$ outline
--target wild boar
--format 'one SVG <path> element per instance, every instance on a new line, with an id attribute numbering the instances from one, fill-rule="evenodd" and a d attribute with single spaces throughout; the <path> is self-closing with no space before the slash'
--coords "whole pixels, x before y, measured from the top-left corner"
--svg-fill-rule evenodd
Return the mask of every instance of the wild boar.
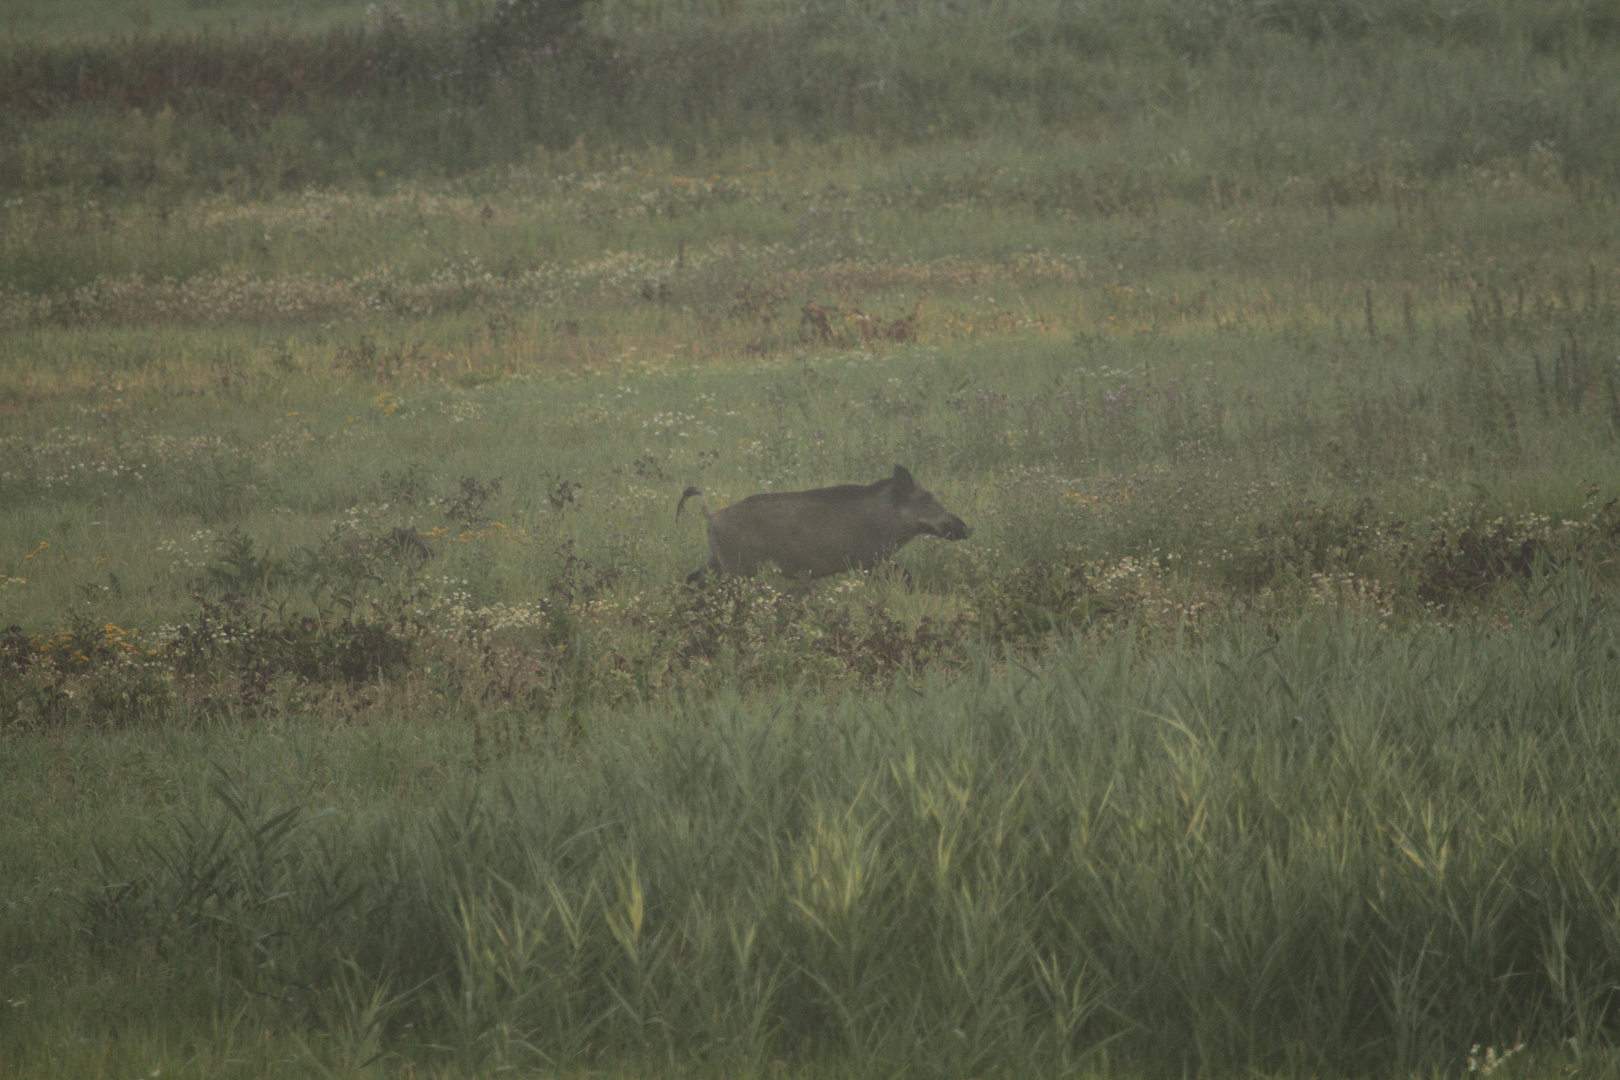
<path id="1" fill-rule="evenodd" d="M 689 583 L 700 584 L 707 572 L 753 577 L 763 562 L 773 562 L 787 576 L 820 578 L 853 569 L 868 570 L 920 534 L 952 540 L 966 539 L 974 530 L 940 504 L 904 467 L 896 465 L 891 476 L 869 485 L 843 485 L 800 492 L 758 493 L 712 513 L 700 488 L 687 487 L 677 507 L 678 518 L 687 499 L 697 495 L 707 523 L 709 558 L 705 566 L 687 577 Z"/>

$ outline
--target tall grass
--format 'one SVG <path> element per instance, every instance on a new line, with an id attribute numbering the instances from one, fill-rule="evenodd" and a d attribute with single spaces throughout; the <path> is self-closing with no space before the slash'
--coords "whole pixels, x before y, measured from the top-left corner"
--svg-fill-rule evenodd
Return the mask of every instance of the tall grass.
<path id="1" fill-rule="evenodd" d="M 413 751 L 365 733 L 189 736 L 186 753 L 157 771 L 213 791 L 137 825 L 78 823 L 59 843 L 100 850 L 91 879 L 62 879 L 62 901 L 11 916 L 11 955 L 41 1024 L 7 1029 L 6 1058 L 28 1072 L 72 1067 L 48 1048 L 73 1021 L 48 1021 L 63 991 L 45 973 L 83 932 L 108 979 L 134 978 L 137 962 L 177 988 L 119 1006 L 129 1025 L 178 1039 L 201 1019 L 178 988 L 203 978 L 239 1027 L 299 1031 L 319 1061 L 382 1053 L 470 1072 L 502 1066 L 762 1072 L 774 1062 L 843 1075 L 1231 1071 L 1349 1074 L 1457 1068 L 1472 1044 L 1527 1045 L 1540 1070 L 1599 1067 L 1613 1017 L 1616 764 L 1612 759 L 1617 618 L 1578 574 L 1538 582 L 1539 621 L 1510 631 L 1396 632 L 1348 615 L 1240 621 L 1201 641 L 1159 645 L 1133 637 L 1056 651 L 1031 672 L 998 674 L 988 654 L 972 677 L 882 699 L 717 701 L 600 718 L 596 738 L 564 748 L 557 731 L 536 726 L 502 755 L 462 727 L 451 750 Z M 303 779 L 283 795 L 256 779 L 290 752 Z M 457 759 L 432 787 L 406 797 L 400 777 Z"/>

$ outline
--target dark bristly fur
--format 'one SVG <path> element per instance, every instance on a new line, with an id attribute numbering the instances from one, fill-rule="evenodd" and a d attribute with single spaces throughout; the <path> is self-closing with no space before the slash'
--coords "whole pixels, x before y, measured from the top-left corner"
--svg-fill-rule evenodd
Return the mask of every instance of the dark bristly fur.
<path id="1" fill-rule="evenodd" d="M 705 566 L 688 577 L 688 583 L 701 583 L 706 573 L 753 577 L 764 562 L 774 562 L 787 576 L 818 578 L 854 569 L 869 570 L 920 534 L 953 540 L 966 539 L 973 530 L 945 508 L 902 467 L 897 464 L 891 476 L 869 485 L 844 485 L 799 492 L 755 494 L 719 511 L 710 511 L 700 488 L 686 487 L 676 509 L 678 518 L 687 500 L 696 495 L 708 524 L 709 558 Z"/>

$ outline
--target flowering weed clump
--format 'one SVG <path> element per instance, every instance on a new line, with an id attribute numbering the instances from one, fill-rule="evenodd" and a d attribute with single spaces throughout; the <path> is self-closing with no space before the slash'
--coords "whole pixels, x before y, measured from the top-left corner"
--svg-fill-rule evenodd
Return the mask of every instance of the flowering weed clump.
<path id="1" fill-rule="evenodd" d="M 51 634 L 28 635 L 16 624 L 0 632 L 0 732 L 21 727 L 52 727 L 79 722 L 97 728 L 160 720 L 173 706 L 173 673 L 164 650 L 153 635 L 132 635 L 114 624 L 95 625 L 86 618 L 80 618 Z"/>

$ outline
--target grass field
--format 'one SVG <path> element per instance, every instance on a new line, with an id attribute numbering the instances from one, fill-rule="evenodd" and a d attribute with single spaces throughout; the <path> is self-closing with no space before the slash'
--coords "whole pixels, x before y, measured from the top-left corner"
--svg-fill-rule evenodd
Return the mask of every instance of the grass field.
<path id="1" fill-rule="evenodd" d="M 0 1076 L 723 1076 L 1606 1075 L 1616 1071 L 1620 622 L 1611 599 L 1620 549 L 1620 109 L 1612 11 L 1601 5 L 1056 5 L 1028 1 L 965 11 L 947 4 L 285 6 L 247 25 L 228 4 L 18 6 L 0 75 Z M 883 478 L 899 462 L 976 530 L 962 543 L 919 540 L 874 574 L 683 584 L 707 554 L 700 520 L 674 512 L 688 483 L 712 500 Z"/>

